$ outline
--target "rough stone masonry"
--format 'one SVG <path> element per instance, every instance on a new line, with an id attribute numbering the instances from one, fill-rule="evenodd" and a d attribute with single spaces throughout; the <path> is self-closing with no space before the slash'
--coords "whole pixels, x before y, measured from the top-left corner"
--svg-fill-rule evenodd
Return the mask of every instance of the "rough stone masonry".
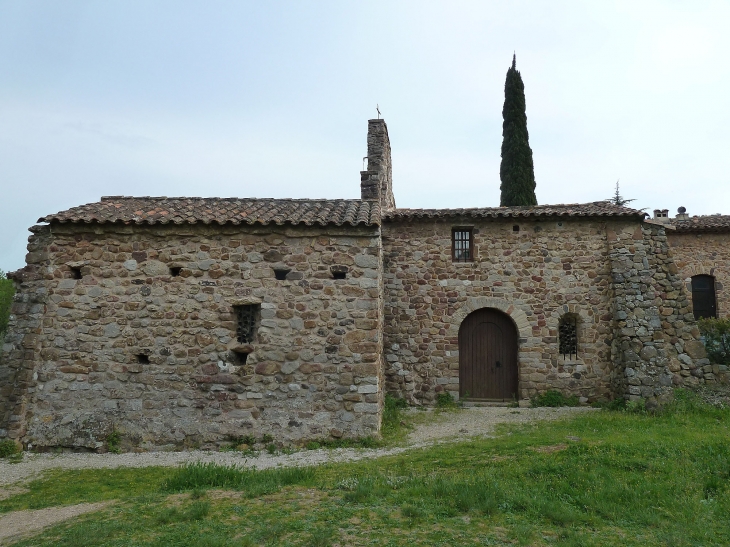
<path id="1" fill-rule="evenodd" d="M 378 436 L 385 392 L 419 405 L 432 405 L 440 392 L 460 395 L 460 326 L 469 315 L 487 309 L 508 317 L 517 334 L 517 399 L 554 388 L 585 401 L 622 397 L 660 404 L 675 386 L 728 380 L 727 371 L 708 364 L 699 336 L 686 283 L 673 258 L 664 226 L 645 222 L 643 212 L 604 203 L 504 208 L 438 209 L 397 209 L 393 195 L 390 144 L 384 120 L 368 121 L 368 167 L 361 174 L 361 200 L 307 200 L 224 198 L 111 197 L 39 219 L 44 224 L 31 228 L 26 267 L 11 275 L 18 287 L 0 363 L 0 434 L 35 449 L 58 447 L 103 451 L 112 432 L 119 433 L 124 450 L 153 450 L 219 446 L 244 439 L 268 440 L 282 446 L 325 438 Z M 568 317 L 574 327 L 576 354 L 560 354 L 560 327 Z M 470 259 L 457 262 L 454 253 L 454 231 L 469 235 Z M 693 259 L 684 252 L 682 266 Z"/>

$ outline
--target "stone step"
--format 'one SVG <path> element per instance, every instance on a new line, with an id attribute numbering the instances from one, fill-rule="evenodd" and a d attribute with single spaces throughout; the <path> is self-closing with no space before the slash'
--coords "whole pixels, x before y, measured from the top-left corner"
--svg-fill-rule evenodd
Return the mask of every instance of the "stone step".
<path id="1" fill-rule="evenodd" d="M 462 406 L 466 408 L 473 407 L 508 407 L 514 403 L 511 401 L 504 401 L 482 400 L 462 400 L 461 402 Z"/>

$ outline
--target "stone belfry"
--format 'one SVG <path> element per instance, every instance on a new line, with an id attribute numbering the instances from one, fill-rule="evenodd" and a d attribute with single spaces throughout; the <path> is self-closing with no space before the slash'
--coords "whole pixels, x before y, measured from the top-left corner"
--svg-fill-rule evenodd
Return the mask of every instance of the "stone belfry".
<path id="1" fill-rule="evenodd" d="M 361 172 L 361 200 L 378 200 L 382 210 L 395 209 L 395 202 L 392 187 L 392 169 L 391 150 L 386 122 L 382 119 L 369 119 L 368 123 L 367 146 L 367 170 Z"/>

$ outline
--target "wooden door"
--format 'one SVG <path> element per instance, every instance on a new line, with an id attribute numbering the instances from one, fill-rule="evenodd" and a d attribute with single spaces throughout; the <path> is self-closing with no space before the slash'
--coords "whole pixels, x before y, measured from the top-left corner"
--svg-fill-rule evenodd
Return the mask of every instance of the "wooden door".
<path id="1" fill-rule="evenodd" d="M 517 398 L 518 380 L 517 357 L 517 331 L 510 317 L 498 310 L 486 308 L 475 311 L 465 318 L 459 330 L 459 362 L 460 396 L 472 399 L 511 400 Z"/>
<path id="2" fill-rule="evenodd" d="M 693 312 L 696 319 L 705 318 L 713 318 L 717 317 L 716 308 L 715 277 L 707 275 L 698 275 L 691 278 Z"/>

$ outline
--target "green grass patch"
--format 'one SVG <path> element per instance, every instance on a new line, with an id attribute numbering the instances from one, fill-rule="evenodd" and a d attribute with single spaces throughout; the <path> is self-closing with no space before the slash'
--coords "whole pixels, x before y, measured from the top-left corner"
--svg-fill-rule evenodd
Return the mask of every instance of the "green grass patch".
<path id="1" fill-rule="evenodd" d="M 167 468 L 150 467 L 137 469 L 126 468 L 114 469 L 94 469 L 61 471 L 55 470 L 44 473 L 43 478 L 27 484 L 28 492 L 0 501 L 0 513 L 25 509 L 39 509 L 47 507 L 102 501 L 140 496 L 159 490 L 164 480 L 174 470 Z"/>
<path id="2" fill-rule="evenodd" d="M 100 513 L 62 524 L 17 545 L 91 546 L 182 545 L 234 546 L 249 545 L 418 545 L 655 546 L 729 546 L 730 542 L 730 409 L 703 404 L 692 393 L 678 392 L 674 404 L 655 414 L 600 410 L 584 413 L 565 421 L 502 425 L 500 437 L 439 446 L 384 458 L 315 468 L 256 471 L 209 464 L 193 464 L 176 469 L 152 469 L 58 472 L 31 484 L 31 492 L 4 501 L 4 507 L 24 508 L 48 496 L 48 506 L 117 498 L 117 502 Z"/>
<path id="3" fill-rule="evenodd" d="M 207 488 L 241 490 L 249 497 L 255 497 L 276 492 L 285 486 L 294 485 L 306 485 L 311 483 L 315 475 L 314 469 L 310 467 L 280 468 L 260 471 L 232 466 L 219 465 L 212 463 L 202 463 L 198 462 L 184 465 L 173 472 L 171 476 L 162 483 L 161 490 L 169 492 L 179 492 Z"/>

